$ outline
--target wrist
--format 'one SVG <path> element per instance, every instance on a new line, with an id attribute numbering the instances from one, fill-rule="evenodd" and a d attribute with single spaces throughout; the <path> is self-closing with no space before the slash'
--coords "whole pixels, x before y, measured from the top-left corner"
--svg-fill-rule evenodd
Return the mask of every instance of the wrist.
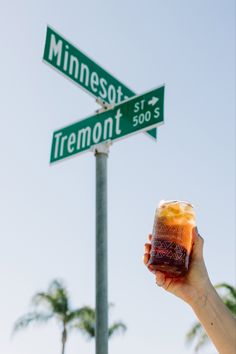
<path id="1" fill-rule="evenodd" d="M 192 294 L 192 295 L 187 301 L 190 306 L 196 311 L 197 309 L 201 309 L 205 307 L 209 299 L 209 298 L 215 290 L 214 287 L 208 279 L 207 281 L 200 286 L 196 287 L 194 287 Z"/>

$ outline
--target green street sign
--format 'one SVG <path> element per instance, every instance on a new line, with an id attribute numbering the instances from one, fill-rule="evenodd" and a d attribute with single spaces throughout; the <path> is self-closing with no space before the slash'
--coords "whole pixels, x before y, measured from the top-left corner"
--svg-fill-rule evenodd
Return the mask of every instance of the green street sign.
<path id="1" fill-rule="evenodd" d="M 121 103 L 131 97 L 135 96 L 136 94 L 91 59 L 81 51 L 57 33 L 52 28 L 47 27 L 45 47 L 44 50 L 43 60 L 82 88 L 88 93 L 95 97 L 100 99 L 105 102 L 112 105 Z M 156 129 L 147 132 L 151 137 L 156 139 Z"/>
<path id="2" fill-rule="evenodd" d="M 159 124 L 163 123 L 164 119 L 164 86 L 163 86 L 138 96 L 136 96 L 124 102 L 117 105 L 110 109 L 98 114 L 89 117 L 63 128 L 58 130 L 53 133 L 52 145 L 50 161 L 52 163 L 69 157 L 73 155 L 81 153 L 103 142 L 110 141 L 115 141 L 151 127 L 155 127 Z"/>

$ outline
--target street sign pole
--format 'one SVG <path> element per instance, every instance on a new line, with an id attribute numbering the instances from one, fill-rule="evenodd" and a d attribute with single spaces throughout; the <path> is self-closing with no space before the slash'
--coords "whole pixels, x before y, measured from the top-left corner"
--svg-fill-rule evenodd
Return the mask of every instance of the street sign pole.
<path id="1" fill-rule="evenodd" d="M 96 168 L 96 323 L 95 327 L 96 349 L 96 354 L 108 354 L 108 288 L 107 243 L 107 162 L 109 150 L 109 143 L 105 144 L 101 144 L 95 148 Z"/>
<path id="2" fill-rule="evenodd" d="M 156 126 L 164 122 L 164 86 L 160 87 L 138 96 L 123 84 L 57 33 L 48 26 L 43 60 L 96 98 L 97 102 L 102 105 L 102 109 L 94 115 L 76 122 L 53 133 L 50 161 L 52 163 L 92 149 L 95 153 L 96 165 L 96 288 L 96 321 L 95 326 L 96 348 L 96 354 L 108 354 L 108 282 L 107 239 L 107 161 L 110 143 L 142 131 L 146 132 L 156 139 Z"/>

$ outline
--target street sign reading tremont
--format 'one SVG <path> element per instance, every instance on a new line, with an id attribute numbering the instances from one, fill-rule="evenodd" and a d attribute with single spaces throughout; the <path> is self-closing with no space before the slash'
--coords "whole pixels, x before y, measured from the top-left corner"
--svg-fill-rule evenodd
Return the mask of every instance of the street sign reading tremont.
<path id="1" fill-rule="evenodd" d="M 54 68 L 77 84 L 93 96 L 109 104 L 118 104 L 126 100 L 131 97 L 135 96 L 135 93 L 96 63 L 92 60 L 80 50 L 57 33 L 52 28 L 47 27 L 46 39 L 44 51 L 43 59 Z M 150 136 L 156 138 L 156 129 L 148 130 L 147 132 Z"/>
<path id="2" fill-rule="evenodd" d="M 50 162 L 52 163 L 90 149 L 93 146 L 108 141 L 114 141 L 135 133 L 135 132 L 147 129 L 149 127 L 154 127 L 163 122 L 164 88 L 163 86 L 130 99 L 123 103 L 119 104 L 104 112 L 89 117 L 54 132 L 53 137 Z"/>

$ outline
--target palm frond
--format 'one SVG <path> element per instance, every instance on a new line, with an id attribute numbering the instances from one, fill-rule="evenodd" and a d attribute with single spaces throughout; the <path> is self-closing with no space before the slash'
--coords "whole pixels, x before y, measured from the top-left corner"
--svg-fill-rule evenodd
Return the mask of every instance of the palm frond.
<path id="1" fill-rule="evenodd" d="M 186 342 L 189 343 L 193 341 L 198 334 L 198 333 L 202 331 L 202 327 L 200 323 L 198 322 L 199 323 L 195 323 L 190 330 L 186 335 Z"/>
<path id="2" fill-rule="evenodd" d="M 32 300 L 32 303 L 37 306 L 44 305 L 48 306 L 51 310 L 57 314 L 62 317 L 65 317 L 65 315 L 69 310 L 69 299 L 67 291 L 62 281 L 60 281 L 56 279 L 57 280 L 53 280 L 50 284 L 47 292 L 40 292 L 35 295 Z"/>
<path id="3" fill-rule="evenodd" d="M 114 323 L 110 326 L 108 330 L 108 334 L 109 338 L 113 336 L 115 334 L 124 333 L 127 329 L 126 325 L 124 323 L 120 322 L 116 322 Z"/>
<path id="4" fill-rule="evenodd" d="M 62 312 L 64 311 L 64 312 L 69 310 L 69 296 L 67 290 L 65 286 L 61 280 L 56 279 L 51 283 L 49 287 L 48 292 L 52 297 L 58 304 Z"/>
<path id="5" fill-rule="evenodd" d="M 202 326 L 199 322 L 196 322 L 187 334 L 186 337 L 186 342 L 190 344 L 191 343 L 195 340 L 197 341 L 195 348 L 195 352 L 198 352 L 200 348 L 208 342 L 208 337 L 205 332 Z"/>
<path id="6" fill-rule="evenodd" d="M 94 338 L 95 336 L 95 318 L 88 316 L 85 315 L 82 321 L 81 319 L 77 324 L 75 324 L 74 328 L 76 328 L 80 330 L 82 334 L 84 334 L 87 338 L 88 339 Z"/>
<path id="7" fill-rule="evenodd" d="M 52 313 L 45 314 L 47 313 L 45 313 L 31 312 L 19 318 L 15 323 L 13 329 L 13 334 L 17 331 L 25 328 L 33 322 L 42 323 L 48 322 L 47 321 L 53 317 Z"/>
<path id="8" fill-rule="evenodd" d="M 209 342 L 209 339 L 207 335 L 203 330 L 201 334 L 201 335 L 195 347 L 195 352 L 197 353 L 199 350 L 200 349 L 206 344 Z"/>
<path id="9" fill-rule="evenodd" d="M 64 299 L 68 300 L 69 298 L 67 290 L 63 282 L 63 281 L 56 279 L 50 283 L 48 290 L 48 293 L 52 295 L 54 297 L 64 298 Z"/>
<path id="10" fill-rule="evenodd" d="M 82 308 L 79 314 L 79 318 L 78 319 L 79 321 L 74 324 L 74 328 L 76 328 L 80 330 L 88 339 L 94 338 L 95 336 L 96 319 L 96 315 L 95 310 L 89 307 L 85 307 L 83 308 Z M 125 324 L 121 322 L 114 322 L 108 329 L 108 334 L 109 338 L 113 336 L 115 334 L 123 333 L 125 332 L 127 328 Z"/>
<path id="11" fill-rule="evenodd" d="M 78 321 L 86 319 L 86 318 L 95 319 L 95 310 L 88 306 L 85 306 L 78 309 L 68 312 L 67 317 L 67 322 L 71 322 Z"/>
<path id="12" fill-rule="evenodd" d="M 76 328 L 80 330 L 87 338 L 88 339 L 94 338 L 95 336 L 95 315 L 96 317 L 95 311 L 94 309 L 88 306 L 84 306 L 86 307 L 81 308 L 79 314 L 75 323 L 74 328 Z"/>
<path id="13" fill-rule="evenodd" d="M 48 293 L 44 292 L 41 292 L 37 293 L 33 296 L 32 301 L 31 301 L 33 305 L 38 306 L 43 305 L 43 306 L 45 305 L 51 308 L 53 308 L 53 304 L 54 300 Z"/>
<path id="14" fill-rule="evenodd" d="M 217 289 L 222 290 L 222 292 L 225 292 L 221 294 L 220 290 L 219 293 L 223 301 L 228 308 L 235 317 L 236 315 L 236 288 L 226 283 L 216 284 L 215 287 Z"/>
<path id="15" fill-rule="evenodd" d="M 227 289 L 229 293 L 235 300 L 236 302 L 236 288 L 227 283 L 222 283 L 215 285 L 215 288 L 218 289 Z"/>

